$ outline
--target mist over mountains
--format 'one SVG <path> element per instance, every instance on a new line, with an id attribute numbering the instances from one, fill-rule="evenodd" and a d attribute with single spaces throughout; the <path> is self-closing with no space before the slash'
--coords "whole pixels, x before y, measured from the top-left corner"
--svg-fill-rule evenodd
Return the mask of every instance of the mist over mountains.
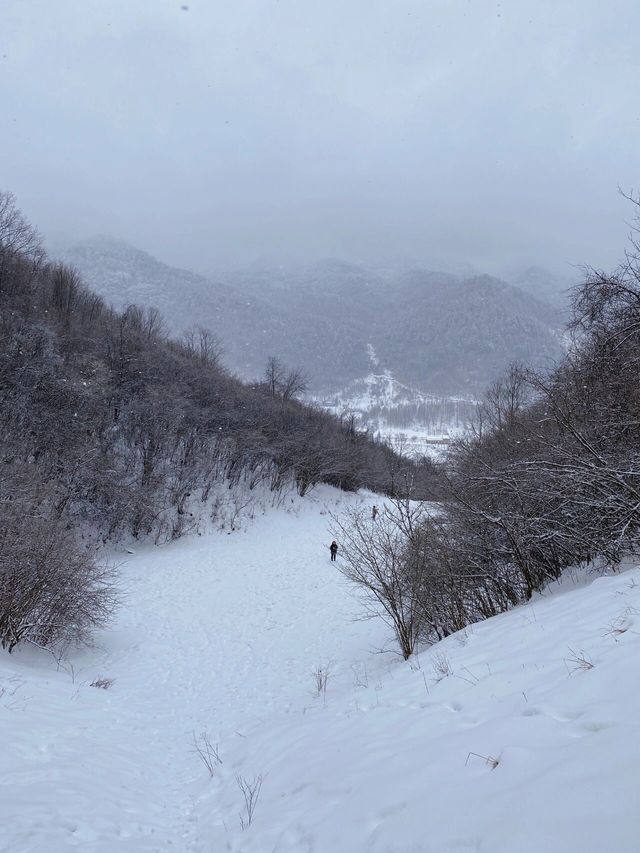
<path id="1" fill-rule="evenodd" d="M 378 371 L 389 371 L 401 381 L 431 393 L 477 395 L 514 360 L 539 368 L 551 365 L 563 350 L 561 293 L 566 283 L 538 268 L 519 273 L 519 287 L 488 275 L 465 276 L 426 270 L 372 269 L 335 259 L 304 266 L 256 265 L 212 278 L 167 265 L 148 254 L 120 241 L 102 237 L 80 243 L 65 252 L 64 260 L 74 265 L 88 285 L 118 309 L 132 303 L 158 307 L 172 333 L 197 325 L 209 328 L 223 344 L 225 364 L 244 379 L 261 377 L 267 359 L 273 354 L 286 364 L 305 371 L 312 391 L 336 390 L 371 371 L 373 352 Z M 532 290 L 549 295 L 556 305 L 532 295 Z"/>

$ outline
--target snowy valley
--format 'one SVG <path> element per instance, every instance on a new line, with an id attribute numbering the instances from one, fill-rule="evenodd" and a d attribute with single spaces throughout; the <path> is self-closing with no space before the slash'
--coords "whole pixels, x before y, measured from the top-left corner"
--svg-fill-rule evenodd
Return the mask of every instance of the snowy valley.
<path id="1" fill-rule="evenodd" d="M 362 341 L 363 370 L 340 388 L 306 396 L 304 376 L 272 358 L 262 379 L 244 382 L 227 370 L 207 329 L 173 339 L 150 306 L 113 309 L 85 285 L 74 270 L 45 259 L 35 231 L 0 193 L 21 248 L 0 244 L 7 310 L 0 314 L 0 370 L 2 450 L 0 553 L 0 852 L 5 853 L 435 853 L 634 853 L 639 848 L 635 813 L 640 695 L 632 675 L 639 644 L 640 568 L 635 566 L 640 525 L 636 376 L 639 320 L 640 268 L 620 280 L 587 276 L 573 311 L 581 336 L 570 360 L 547 371 L 510 367 L 479 402 L 472 394 L 432 393 L 403 380 L 371 340 Z M 519 301 L 506 286 L 476 280 L 471 293 L 482 300 L 493 290 Z M 483 427 L 443 452 L 477 414 Z M 439 367 L 451 366 L 451 337 Z M 468 350 L 460 364 L 476 369 Z"/>
<path id="2" fill-rule="evenodd" d="M 122 310 L 132 303 L 157 306 L 174 334 L 205 324 L 220 344 L 223 363 L 247 381 L 261 381 L 269 357 L 276 357 L 285 368 L 300 369 L 307 382 L 306 399 L 338 415 L 355 415 L 359 426 L 387 441 L 402 454 L 440 457 L 451 439 L 466 430 L 484 390 L 513 360 L 543 367 L 560 357 L 566 346 L 561 330 L 570 280 L 541 269 L 513 270 L 513 284 L 468 270 L 462 275 L 410 267 L 376 268 L 330 259 L 311 265 L 258 265 L 204 276 L 167 265 L 121 241 L 100 237 L 69 247 L 62 255 L 103 298 Z"/>
<path id="3" fill-rule="evenodd" d="M 531 365 L 551 365 L 567 347 L 560 330 L 570 281 L 541 268 L 511 271 L 512 283 L 468 270 L 461 275 L 411 267 L 371 268 L 330 258 L 312 265 L 260 265 L 202 275 L 169 266 L 122 241 L 101 236 L 67 248 L 62 255 L 103 298 L 122 310 L 132 303 L 157 306 L 174 335 L 196 326 L 206 325 L 220 344 L 224 364 L 250 383 L 262 380 L 268 359 L 275 356 L 283 367 L 300 369 L 307 383 L 306 399 L 337 415 L 355 415 L 360 427 L 388 442 L 404 456 L 426 455 L 439 460 L 451 439 L 463 433 L 474 415 L 477 399 L 511 362 L 520 360 Z"/>
<path id="4" fill-rule="evenodd" d="M 478 401 L 470 397 L 442 396 L 427 393 L 398 381 L 389 370 L 383 370 L 373 346 L 368 344 L 371 372 L 361 379 L 354 380 L 339 392 L 307 397 L 309 401 L 338 416 L 345 418 L 354 417 L 359 427 L 379 439 L 389 443 L 398 454 L 410 458 L 425 456 L 440 459 L 452 440 L 468 431 L 477 410 Z"/>
<path id="5" fill-rule="evenodd" d="M 51 654 L 26 646 L 0 658 L 0 735 L 2 739 L 3 796 L 0 800 L 0 850 L 7 853 L 167 853 L 361 853 L 566 853 L 634 853 L 637 849 L 636 782 L 639 753 L 640 692 L 633 674 L 639 650 L 640 569 L 573 575 L 528 604 L 460 632 L 404 661 L 394 651 L 391 634 L 380 620 L 361 621 L 361 606 L 328 558 L 330 515 L 380 500 L 373 494 L 348 496 L 324 486 L 304 500 L 292 495 L 281 508 L 267 508 L 237 531 L 189 537 L 165 547 L 138 546 L 133 553 L 113 552 L 125 598 L 113 624 L 96 638 L 96 648 L 73 654 L 57 666 Z M 255 791 L 250 816 L 241 784 Z"/>
<path id="6" fill-rule="evenodd" d="M 573 303 L 572 359 L 538 371 L 513 365 L 477 400 L 472 394 L 435 394 L 403 378 L 369 337 L 359 342 L 364 368 L 347 383 L 306 398 L 304 375 L 273 358 L 261 379 L 242 381 L 224 366 L 216 341 L 205 328 L 174 339 L 149 304 L 115 310 L 83 283 L 75 270 L 45 258 L 37 233 L 0 192 L 0 850 L 2 853 L 633 853 L 638 849 L 635 780 L 638 766 L 639 691 L 632 674 L 639 647 L 640 568 L 635 566 L 640 528 L 637 356 L 640 347 L 640 264 L 618 276 L 587 275 Z M 442 375 L 465 371 L 470 389 L 506 352 L 500 347 L 489 361 L 473 362 L 474 346 L 488 347 L 496 297 L 532 307 L 508 286 L 485 280 L 450 282 L 455 316 L 463 332 L 474 310 L 455 314 L 456 299 L 486 306 L 480 334 L 455 363 L 452 334 L 436 359 Z M 503 329 L 541 331 L 506 311 Z M 472 416 L 482 428 L 463 437 Z"/>
<path id="7" fill-rule="evenodd" d="M 640 853 L 640 189 L 638 2 L 376 1 L 16 0 L 0 4 L 0 459 L 0 853 Z"/>

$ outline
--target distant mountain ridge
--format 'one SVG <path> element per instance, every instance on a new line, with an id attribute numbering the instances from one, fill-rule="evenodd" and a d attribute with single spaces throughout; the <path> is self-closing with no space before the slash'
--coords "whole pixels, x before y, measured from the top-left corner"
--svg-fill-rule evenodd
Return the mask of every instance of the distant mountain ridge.
<path id="1" fill-rule="evenodd" d="M 248 268 L 213 279 L 166 265 L 150 255 L 123 242 L 103 237 L 77 244 L 64 254 L 64 260 L 74 265 L 90 286 L 118 308 L 134 302 L 158 307 L 173 333 L 198 325 L 209 327 L 223 344 L 226 365 L 248 380 L 261 376 L 268 356 L 274 355 L 307 373 L 313 390 L 336 390 L 370 372 L 369 349 L 373 345 L 382 370 L 391 370 L 396 378 L 430 393 L 477 395 L 515 359 L 542 368 L 562 354 L 561 311 L 521 289 L 489 275 L 465 277 L 420 269 L 407 272 L 371 269 L 334 258 L 308 266 Z"/>
<path id="2" fill-rule="evenodd" d="M 465 280 L 418 271 L 402 278 L 398 285 L 399 310 L 394 313 L 376 350 L 383 364 L 402 364 L 402 378 L 422 386 L 421 376 L 429 375 L 428 388 L 442 393 L 458 390 L 468 393 L 476 393 L 502 372 L 509 362 L 517 361 L 540 368 L 550 365 L 563 352 L 558 310 L 513 286 L 490 276 L 475 276 Z"/>

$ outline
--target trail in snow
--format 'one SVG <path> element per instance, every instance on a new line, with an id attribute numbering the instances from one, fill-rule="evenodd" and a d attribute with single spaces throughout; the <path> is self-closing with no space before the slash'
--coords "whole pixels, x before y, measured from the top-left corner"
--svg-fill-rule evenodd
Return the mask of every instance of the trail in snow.
<path id="1" fill-rule="evenodd" d="M 29 650 L 0 658 L 0 686 L 8 690 L 0 700 L 0 731 L 4 748 L 1 762 L 0 851 L 54 853 L 75 849 L 104 853 L 202 849 L 192 803 L 209 780 L 192 744 L 193 733 L 205 732 L 224 751 L 230 740 L 239 740 L 276 710 L 281 714 L 302 696 L 311 703 L 312 671 L 317 664 L 339 666 L 370 653 L 371 640 L 381 641 L 380 625 L 352 621 L 359 609 L 329 560 L 328 509 L 337 510 L 347 498 L 328 488 L 309 501 L 294 500 L 289 512 L 277 510 L 255 520 L 247 530 L 192 538 L 160 548 L 143 548 L 120 568 L 126 599 L 115 625 L 99 639 L 101 650 L 75 655 L 66 670 L 58 671 L 50 657 Z M 109 691 L 90 687 L 89 683 L 99 676 L 115 680 Z"/>
<path id="2" fill-rule="evenodd" d="M 328 510 L 359 499 L 323 489 L 316 496 L 259 517 L 247 531 L 182 540 L 165 548 L 142 549 L 121 569 L 128 599 L 112 629 L 101 637 L 101 650 L 76 655 L 67 671 L 57 671 L 50 658 L 30 650 L 0 657 L 0 850 L 15 853 L 162 853 L 541 853 L 636 853 L 640 848 L 640 819 L 636 816 L 640 775 L 640 684 L 635 676 L 640 649 L 640 568 L 605 577 L 588 576 L 447 639 L 408 662 L 373 651 L 385 643 L 389 632 L 378 622 L 353 621 L 360 608 L 328 559 Z M 264 779 L 252 826 L 242 830 L 243 803 L 236 777 Z M 192 747 L 192 736 L 205 730 L 223 759 L 211 778 Z M 313 669 L 320 664 L 331 668 L 326 697 L 313 696 Z M 88 686 L 98 676 L 116 679 L 109 691 Z"/>

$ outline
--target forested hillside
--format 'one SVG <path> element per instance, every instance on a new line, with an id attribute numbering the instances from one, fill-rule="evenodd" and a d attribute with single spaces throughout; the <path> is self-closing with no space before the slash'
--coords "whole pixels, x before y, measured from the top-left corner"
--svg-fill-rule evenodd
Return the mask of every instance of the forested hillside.
<path id="1" fill-rule="evenodd" d="M 102 238 L 79 244 L 65 253 L 65 259 L 79 270 L 85 280 L 109 303 L 121 309 L 131 302 L 159 307 L 177 333 L 197 322 L 207 325 L 223 344 L 227 364 L 246 379 L 260 376 L 266 358 L 275 353 L 282 361 L 298 366 L 308 375 L 312 391 L 337 391 L 370 372 L 369 347 L 373 347 L 380 361 L 380 370 L 390 370 L 396 378 L 428 393 L 478 395 L 515 359 L 539 368 L 562 356 L 562 316 L 558 309 L 524 291 L 491 276 L 460 276 L 423 270 L 373 269 L 337 260 L 288 267 L 257 265 L 208 278 L 164 265 L 149 255 L 120 242 Z M 540 269 L 535 276 L 536 287 L 553 291 L 557 283 Z"/>
<path id="2" fill-rule="evenodd" d="M 490 276 L 480 276 L 464 279 L 416 271 L 401 277 L 394 291 L 398 309 L 387 316 L 376 351 L 382 362 L 398 366 L 398 373 L 412 383 L 439 393 L 457 391 L 468 393 L 481 392 L 502 373 L 509 362 L 520 362 L 534 368 L 548 368 L 561 356 L 562 346 L 557 310 L 518 289 Z"/>
<path id="3" fill-rule="evenodd" d="M 153 537 L 157 541 L 175 538 L 193 527 L 193 517 L 204 511 L 214 486 L 242 484 L 249 491 L 262 484 L 275 493 L 294 485 L 301 496 L 319 481 L 350 490 L 366 485 L 380 491 L 400 488 L 399 470 L 403 467 L 417 489 L 428 488 L 431 472 L 428 462 L 418 466 L 399 460 L 390 449 L 357 431 L 352 420 L 341 420 L 295 400 L 303 385 L 300 374 L 272 361 L 263 382 L 245 386 L 222 367 L 215 341 L 204 328 L 174 340 L 165 334 L 162 318 L 154 309 L 131 306 L 120 312 L 110 308 L 66 266 L 46 260 L 36 232 L 22 217 L 9 194 L 0 195 L 0 442 L 2 527 L 0 531 L 0 642 L 11 647 L 25 637 L 45 645 L 68 630 L 76 636 L 108 610 L 105 579 L 77 539 L 108 541 L 120 536 Z"/>

